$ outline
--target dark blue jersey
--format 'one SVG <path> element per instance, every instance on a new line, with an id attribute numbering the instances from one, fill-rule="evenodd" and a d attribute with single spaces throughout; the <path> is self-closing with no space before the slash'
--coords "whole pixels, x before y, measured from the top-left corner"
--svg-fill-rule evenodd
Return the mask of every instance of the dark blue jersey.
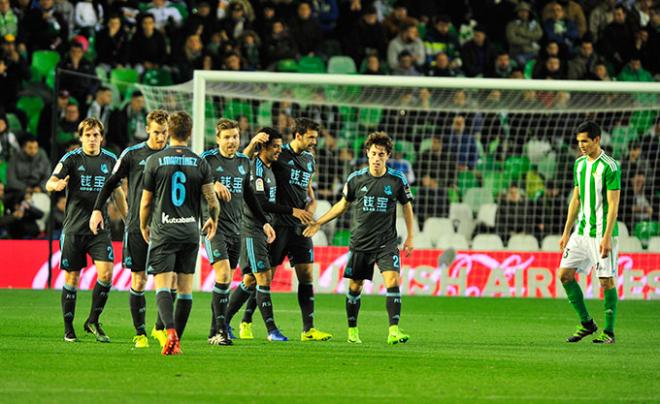
<path id="1" fill-rule="evenodd" d="M 306 151 L 296 154 L 289 143 L 282 147 L 282 151 L 277 161 L 273 163 L 273 171 L 278 182 L 277 199 L 278 203 L 284 205 L 294 208 L 305 209 L 307 204 L 308 198 L 307 192 L 315 170 L 315 163 L 313 155 Z M 292 226 L 301 226 L 300 221 L 291 215 L 277 215 L 276 222 L 279 225 Z"/>

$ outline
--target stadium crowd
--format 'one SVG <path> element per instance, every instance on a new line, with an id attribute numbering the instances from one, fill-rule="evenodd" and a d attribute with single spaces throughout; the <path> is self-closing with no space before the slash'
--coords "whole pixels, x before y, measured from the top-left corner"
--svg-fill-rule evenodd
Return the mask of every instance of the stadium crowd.
<path id="1" fill-rule="evenodd" d="M 112 101 L 117 88 L 102 81 L 118 71 L 133 73 L 145 84 L 171 84 L 191 80 L 194 69 L 248 71 L 317 71 L 319 64 L 324 71 L 349 72 L 417 76 L 642 81 L 657 81 L 660 75 L 660 4 L 651 0 L 461 1 L 316 0 L 312 1 L 202 0 L 195 2 L 116 0 L 17 0 L 0 0 L 0 167 L 0 236 L 11 238 L 43 238 L 43 215 L 33 197 L 42 193 L 52 166 L 45 151 L 51 148 L 51 122 L 56 122 L 56 158 L 78 145 L 74 129 L 85 116 L 96 116 L 107 126 L 107 146 L 117 151 L 145 139 L 146 100 L 139 91 L 129 88 L 118 105 Z M 505 119 L 494 113 L 463 112 L 490 98 L 479 98 L 460 90 L 450 97 L 456 113 L 408 110 L 405 105 L 424 105 L 429 91 L 405 92 L 397 109 L 385 109 L 372 127 L 386 130 L 398 141 L 392 164 L 406 174 L 417 195 L 416 208 L 420 224 L 428 217 L 447 217 L 450 203 L 463 201 L 469 188 L 494 187 L 498 207 L 496 222 L 474 231 L 496 232 L 506 239 L 510 233 L 526 232 L 539 238 L 560 232 L 568 194 L 573 189 L 572 166 L 577 153 L 570 128 L 583 117 L 578 114 L 549 117 L 543 122 L 529 122 L 529 115 L 513 114 Z M 659 221 L 660 176 L 656 176 L 660 148 L 660 121 L 655 112 L 644 118 L 622 113 L 598 116 L 607 134 L 603 142 L 608 152 L 621 162 L 623 190 L 620 216 L 630 229 L 641 221 Z M 348 172 L 361 164 L 359 139 L 351 144 L 343 137 L 346 118 L 336 107 L 297 104 L 284 101 L 272 104 L 272 124 L 287 136 L 293 119 L 305 115 L 323 124 L 322 143 L 316 152 L 319 170 L 316 186 L 320 197 L 333 202 Z M 73 73 L 61 74 L 58 97 L 50 101 L 43 87 L 53 84 L 48 74 L 38 72 L 44 50 L 56 52 L 59 67 Z M 257 127 L 250 113 L 238 117 L 245 138 Z M 47 100 L 36 111 L 20 100 L 36 96 Z M 54 223 L 61 228 L 64 197 L 57 200 Z M 550 101 L 532 92 L 526 102 L 539 106 Z M 556 163 L 553 170 L 544 169 L 544 156 L 552 156 Z M 492 174 L 507 171 L 506 181 L 492 183 Z M 419 134 L 410 129 L 422 122 L 432 129 Z M 528 132 L 527 127 L 546 128 L 542 136 Z M 328 64 L 333 56 L 346 55 L 341 64 Z M 52 117 L 53 103 L 58 116 Z"/>

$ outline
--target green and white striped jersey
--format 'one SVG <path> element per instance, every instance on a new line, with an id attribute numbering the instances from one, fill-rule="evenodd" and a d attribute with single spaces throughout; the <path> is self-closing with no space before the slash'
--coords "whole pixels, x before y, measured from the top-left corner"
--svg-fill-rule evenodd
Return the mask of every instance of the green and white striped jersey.
<path id="1" fill-rule="evenodd" d="M 621 190 L 621 170 L 618 162 L 601 151 L 600 155 L 593 161 L 589 161 L 588 156 L 583 156 L 577 159 L 574 166 L 574 185 L 579 188 L 580 210 L 577 226 L 577 234 L 593 237 L 602 238 L 607 226 L 607 216 L 609 208 L 607 197 L 607 190 Z M 615 222 L 612 237 L 618 236 L 618 226 Z"/>

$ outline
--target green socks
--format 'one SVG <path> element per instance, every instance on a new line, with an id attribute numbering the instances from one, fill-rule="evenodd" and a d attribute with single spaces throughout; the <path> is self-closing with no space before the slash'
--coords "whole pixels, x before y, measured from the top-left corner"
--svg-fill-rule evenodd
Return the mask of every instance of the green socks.
<path id="1" fill-rule="evenodd" d="M 614 325 L 616 314 L 616 309 L 618 298 L 618 293 L 616 287 L 609 289 L 604 291 L 605 322 L 604 331 L 611 335 L 614 335 Z"/>
<path id="2" fill-rule="evenodd" d="M 587 310 L 586 306 L 584 302 L 584 297 L 581 289 L 577 281 L 573 280 L 564 284 L 563 285 L 567 295 L 569 301 L 574 308 L 578 315 L 582 323 L 586 323 L 592 320 L 592 319 Z M 607 306 L 607 294 L 606 296 L 606 308 Z"/>

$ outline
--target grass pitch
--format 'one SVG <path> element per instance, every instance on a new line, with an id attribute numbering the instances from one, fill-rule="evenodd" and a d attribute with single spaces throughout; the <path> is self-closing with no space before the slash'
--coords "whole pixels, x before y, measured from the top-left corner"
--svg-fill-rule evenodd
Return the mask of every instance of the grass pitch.
<path id="1" fill-rule="evenodd" d="M 305 402 L 464 401 L 660 401 L 660 302 L 619 301 L 616 345 L 596 346 L 589 339 L 573 345 L 563 342 L 578 322 L 572 309 L 566 300 L 405 297 L 401 325 L 412 337 L 408 344 L 386 345 L 387 320 L 383 297 L 363 296 L 360 317 L 361 345 L 347 344 L 343 296 L 319 295 L 316 299 L 316 326 L 335 335 L 333 341 L 313 343 L 299 341 L 300 316 L 295 295 L 274 294 L 275 319 L 292 342 L 268 343 L 260 314 L 255 314 L 255 341 L 237 341 L 232 348 L 206 345 L 210 314 L 210 294 L 196 293 L 192 313 L 182 344 L 183 356 L 162 358 L 155 340 L 148 349 L 134 350 L 132 343 L 133 332 L 126 293 L 112 292 L 101 321 L 113 341 L 109 344 L 97 343 L 81 329 L 89 309 L 91 292 L 79 292 L 75 326 L 82 343 L 64 344 L 59 291 L 30 291 L 0 290 L 0 402 L 55 402 L 216 401 L 231 399 L 252 402 Z M 588 307 L 598 323 L 603 324 L 602 301 L 588 301 Z M 149 330 L 155 315 L 155 297 L 150 291 L 147 312 Z"/>

